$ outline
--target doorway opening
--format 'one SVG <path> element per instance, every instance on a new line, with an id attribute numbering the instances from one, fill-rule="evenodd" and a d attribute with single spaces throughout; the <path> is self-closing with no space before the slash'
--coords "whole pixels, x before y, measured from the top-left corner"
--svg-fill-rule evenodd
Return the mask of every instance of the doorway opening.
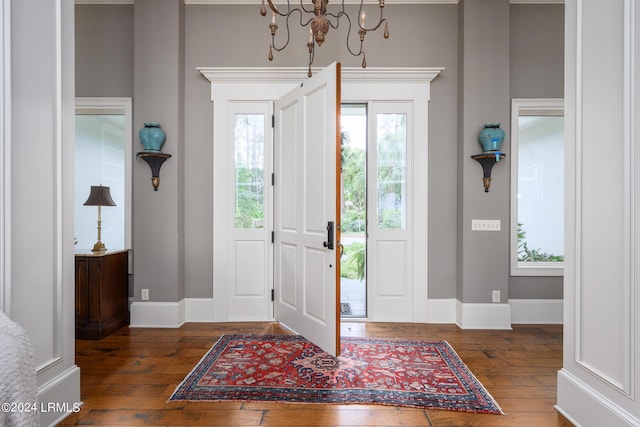
<path id="1" fill-rule="evenodd" d="M 133 261 L 131 229 L 132 213 L 132 98 L 76 98 L 75 107 L 75 153 L 74 234 L 76 245 L 74 250 L 78 253 L 84 253 L 90 250 L 96 240 L 96 210 L 84 206 L 84 202 L 87 198 L 92 185 L 103 185 L 109 187 L 111 196 L 116 205 L 102 211 L 102 240 L 108 250 L 129 249 L 129 274 L 133 274 Z"/>
<path id="2" fill-rule="evenodd" d="M 125 232 L 126 207 L 125 198 L 126 189 L 125 166 L 126 145 L 125 132 L 125 115 L 79 114 L 76 117 L 75 168 L 75 240 L 77 248 L 81 251 L 90 249 L 95 241 L 96 211 L 82 206 L 87 199 L 91 186 L 103 185 L 109 188 L 116 206 L 102 210 L 102 239 L 109 250 L 127 248 Z"/>
<path id="3" fill-rule="evenodd" d="M 367 167 L 367 104 L 341 104 L 341 134 L 342 156 L 341 187 L 342 187 L 341 226 L 340 298 L 341 318 L 367 318 L 367 287 L 366 283 L 367 243 Z"/>

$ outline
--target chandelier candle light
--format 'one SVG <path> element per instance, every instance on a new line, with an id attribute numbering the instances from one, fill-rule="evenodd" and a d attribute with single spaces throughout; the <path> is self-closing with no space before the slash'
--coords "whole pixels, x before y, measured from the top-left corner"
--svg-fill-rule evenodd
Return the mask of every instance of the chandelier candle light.
<path id="1" fill-rule="evenodd" d="M 360 46 L 357 52 L 350 47 L 349 40 L 353 21 L 345 11 L 345 0 L 341 0 L 341 9 L 336 13 L 327 13 L 328 0 L 312 0 L 313 10 L 308 10 L 300 1 L 300 6 L 292 8 L 289 0 L 287 0 L 287 12 L 281 12 L 277 9 L 272 0 L 266 0 L 272 12 L 272 18 L 269 27 L 271 31 L 272 40 L 269 50 L 268 60 L 273 61 L 273 50 L 280 52 L 286 48 L 290 40 L 289 20 L 294 13 L 300 13 L 300 24 L 304 27 L 310 25 L 307 47 L 309 52 L 308 77 L 312 77 L 311 66 L 314 60 L 315 44 L 321 47 L 330 28 L 339 28 L 340 18 L 344 17 L 348 23 L 348 28 L 346 40 L 346 45 L 350 54 L 354 56 L 362 56 L 362 68 L 366 68 L 366 59 L 363 44 L 367 32 L 376 30 L 385 22 L 384 35 L 385 40 L 389 38 L 388 24 L 383 16 L 384 0 L 378 0 L 380 15 L 378 22 L 373 27 L 365 28 L 365 14 L 363 10 L 363 4 L 364 0 L 360 0 L 359 15 L 360 19 L 356 19 L 360 42 Z M 283 46 L 277 47 L 275 43 L 275 37 L 278 26 L 276 22 L 276 15 L 283 16 L 285 20 L 287 36 Z M 260 12 L 263 17 L 267 15 L 265 0 L 262 1 Z M 305 23 L 304 16 L 309 17 Z"/>

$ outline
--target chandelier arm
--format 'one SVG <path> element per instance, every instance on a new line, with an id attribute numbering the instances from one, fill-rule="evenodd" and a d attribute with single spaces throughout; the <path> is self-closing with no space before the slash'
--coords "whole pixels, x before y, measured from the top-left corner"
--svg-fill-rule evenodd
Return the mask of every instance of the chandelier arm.
<path id="1" fill-rule="evenodd" d="M 302 13 L 299 9 L 295 9 L 291 12 L 295 11 L 299 11 L 300 13 L 300 18 L 299 22 L 302 27 L 305 27 L 310 24 L 313 19 L 313 17 L 308 19 L 306 22 L 304 22 L 302 21 L 303 17 Z"/>
<path id="2" fill-rule="evenodd" d="M 286 36 L 286 41 L 282 47 L 278 48 L 275 44 L 275 34 L 272 34 L 272 41 L 271 45 L 273 49 L 279 52 L 285 49 L 288 45 L 290 41 L 290 34 L 289 19 L 292 13 L 296 11 L 297 11 L 297 9 L 293 9 L 286 14 L 286 19 L 285 19 L 287 38 Z"/>
<path id="3" fill-rule="evenodd" d="M 269 7 L 272 11 L 273 12 L 279 15 L 283 15 L 283 14 L 279 12 L 273 3 L 272 0 L 267 0 Z"/>
<path id="4" fill-rule="evenodd" d="M 370 28 L 366 28 L 361 25 L 361 22 L 358 18 L 358 27 L 363 30 L 368 31 L 374 31 L 378 29 L 382 24 L 382 23 L 386 21 L 386 18 L 383 18 L 383 8 L 379 6 L 380 13 L 380 17 L 378 22 L 375 26 Z M 360 3 L 358 17 L 361 17 L 363 13 L 363 9 L 364 5 L 362 0 Z"/>
<path id="5" fill-rule="evenodd" d="M 313 8 L 312 10 L 308 10 L 304 7 L 303 0 L 300 0 L 300 9 L 306 13 L 314 13 Z"/>
<path id="6" fill-rule="evenodd" d="M 326 14 L 325 12 L 325 17 L 331 17 L 336 19 L 336 21 L 335 25 L 328 19 L 327 19 L 332 28 L 336 29 L 339 25 L 339 19 L 344 15 L 348 17 L 345 10 L 345 4 L 344 0 L 341 0 L 341 10 L 336 14 L 327 12 Z"/>
<path id="7" fill-rule="evenodd" d="M 285 49 L 288 45 L 291 39 L 290 36 L 290 26 L 289 21 L 294 12 L 300 13 L 300 25 L 304 27 L 308 25 L 311 22 L 312 18 L 304 22 L 302 21 L 303 17 L 301 9 L 295 8 L 291 10 L 285 15 L 281 16 L 285 16 L 285 20 L 287 36 L 286 41 L 284 45 L 280 47 L 276 47 L 275 42 L 275 35 L 272 35 L 272 45 L 273 49 L 279 52 Z"/>
<path id="8" fill-rule="evenodd" d="M 348 17 L 348 16 L 344 10 L 336 14 L 331 13 L 327 13 L 326 12 L 325 17 L 327 17 L 327 21 L 330 25 L 332 28 L 337 29 L 339 25 L 339 20 L 343 15 Z M 329 17 L 334 18 L 335 18 L 335 25 L 329 18 L 328 20 Z"/>
<path id="9" fill-rule="evenodd" d="M 358 52 L 356 53 L 352 50 L 349 42 L 350 38 L 350 35 L 352 27 L 351 20 L 348 14 L 345 14 L 348 23 L 348 27 L 346 39 L 346 45 L 349 52 L 352 56 L 357 56 L 355 57 L 362 55 L 363 51 L 363 40 L 360 41 L 360 48 Z"/>

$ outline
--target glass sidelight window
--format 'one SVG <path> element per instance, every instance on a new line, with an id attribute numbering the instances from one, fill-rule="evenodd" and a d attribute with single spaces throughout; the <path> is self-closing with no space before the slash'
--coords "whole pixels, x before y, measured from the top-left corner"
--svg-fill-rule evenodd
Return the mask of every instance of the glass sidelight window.
<path id="1" fill-rule="evenodd" d="M 377 227 L 381 229 L 405 229 L 407 221 L 407 114 L 376 114 L 377 177 Z"/>
<path id="2" fill-rule="evenodd" d="M 264 114 L 235 114 L 235 151 L 234 155 L 235 163 L 235 227 L 245 229 L 264 228 L 265 207 L 264 192 L 264 174 L 265 121 Z"/>

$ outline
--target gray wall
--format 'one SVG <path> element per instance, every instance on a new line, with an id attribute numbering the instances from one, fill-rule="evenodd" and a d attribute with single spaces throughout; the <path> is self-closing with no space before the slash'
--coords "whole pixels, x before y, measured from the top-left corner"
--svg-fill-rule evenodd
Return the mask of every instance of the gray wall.
<path id="1" fill-rule="evenodd" d="M 510 10 L 510 66 L 511 70 L 510 93 L 511 98 L 564 98 L 564 5 L 511 5 Z M 515 299 L 557 299 L 563 297 L 563 277 L 514 277 L 509 278 L 509 297 Z"/>
<path id="2" fill-rule="evenodd" d="M 133 124 L 135 130 L 142 128 L 145 122 L 159 122 L 166 134 L 166 141 L 161 150 L 172 155 L 161 167 L 159 189 L 154 191 L 151 181 L 151 170 L 143 160 L 135 160 L 133 167 L 133 219 L 134 273 L 134 298 L 139 299 L 142 289 L 149 289 L 150 301 L 180 301 L 185 297 L 184 272 L 184 213 L 186 209 L 183 196 L 185 192 L 184 173 L 185 168 L 184 155 L 185 148 L 184 137 L 184 3 L 178 0 L 137 0 L 134 9 L 134 38 L 135 42 Z M 134 143 L 138 148 L 134 152 L 141 151 L 137 136 Z"/>
<path id="3" fill-rule="evenodd" d="M 75 27 L 77 35 L 75 41 L 76 63 L 76 96 L 83 97 L 133 97 L 134 64 L 133 21 L 134 5 L 75 5 Z"/>
<path id="4" fill-rule="evenodd" d="M 510 84 L 511 98 L 562 98 L 564 89 L 564 5 L 523 5 L 510 5 L 510 67 L 511 71 Z"/>
<path id="5" fill-rule="evenodd" d="M 166 207 L 171 213 L 156 225 L 161 228 L 169 222 L 172 231 L 183 235 L 183 243 L 175 240 L 175 252 L 147 245 L 144 249 L 156 254 L 156 262 L 176 266 L 173 256 L 184 256 L 184 274 L 172 273 L 177 278 L 176 289 L 184 288 L 184 297 L 212 297 L 212 145 L 212 108 L 209 82 L 194 69 L 199 66 L 305 66 L 308 59 L 304 32 L 285 51 L 276 53 L 273 63 L 267 60 L 269 42 L 268 17 L 259 16 L 259 5 L 186 5 L 184 10 L 184 128 L 181 132 L 179 119 L 167 118 L 176 139 L 165 151 L 180 155 L 180 160 L 172 158 L 163 166 L 160 192 L 173 185 Z M 465 2 L 460 5 L 387 5 L 385 12 L 390 24 L 391 39 L 383 41 L 381 31 L 367 35 L 367 63 L 369 67 L 388 66 L 444 66 L 444 70 L 431 85 L 429 155 L 429 298 L 462 298 L 456 287 L 460 272 L 457 263 L 460 255 L 458 213 L 474 204 L 468 200 L 463 207 L 458 197 L 460 185 L 468 186 L 474 197 L 483 198 L 480 167 L 459 146 L 459 133 L 465 118 L 459 116 L 459 74 L 462 69 L 459 60 L 459 13 Z M 540 5 L 505 6 L 508 0 L 481 0 L 507 10 L 506 21 L 518 20 L 517 31 L 511 23 L 512 45 L 526 46 L 527 33 L 549 36 L 541 41 L 547 47 L 519 55 L 509 51 L 509 43 L 505 43 L 506 88 L 500 102 L 508 112 L 509 91 L 523 97 L 561 96 L 544 81 L 532 85 L 527 77 L 514 78 L 509 69 L 536 76 L 538 72 L 525 63 L 544 64 L 549 80 L 562 90 L 562 59 L 548 53 L 563 43 L 548 35 L 562 32 L 562 6 Z M 101 87 L 100 76 L 90 72 L 87 56 L 76 59 L 79 79 L 77 96 L 120 96 L 130 89 L 128 85 L 136 74 L 136 86 L 155 73 L 152 67 L 144 73 L 133 72 L 130 79 L 123 78 L 112 93 L 98 93 L 94 86 Z M 317 50 L 314 66 L 322 67 L 336 59 L 346 66 L 360 66 L 360 59 L 345 55 L 344 36 L 331 28 L 326 44 Z M 122 22 L 133 21 L 133 9 L 130 18 L 104 13 L 104 7 L 125 10 L 122 6 L 76 6 L 86 21 L 102 21 L 92 26 L 121 31 Z M 153 283 L 148 283 L 152 300 L 174 301 L 182 291 L 154 293 Z M 508 195 L 508 171 L 505 164 L 493 184 Z M 134 189 L 150 186 L 147 174 L 135 173 Z M 499 212 L 504 224 L 508 223 L 508 196 L 503 194 Z M 134 211 L 144 210 L 151 201 L 134 195 Z M 171 162 L 184 168 L 183 172 L 165 176 L 165 167 L 169 172 Z M 142 25 L 152 25 L 136 21 L 135 34 L 144 34 L 152 29 Z M 134 231 L 134 248 L 138 253 L 143 235 Z M 167 205 L 178 201 L 184 199 L 183 212 Z M 494 273 L 481 267 L 473 272 L 478 277 Z M 483 122 L 469 124 L 468 139 Z M 528 23 L 529 9 L 535 10 L 536 24 Z M 483 291 L 482 295 L 464 302 L 486 302 Z M 501 253 L 508 251 L 503 246 L 508 240 L 503 239 L 497 244 Z M 469 172 L 461 175 L 456 170 L 466 163 Z M 144 118 L 134 117 L 135 133 Z M 503 282 L 508 282 L 508 269 L 500 272 Z M 135 109 L 135 115 L 144 114 L 145 107 Z M 78 38 L 84 38 L 83 32 L 78 23 Z M 165 50 L 179 45 L 161 44 Z M 490 252 L 495 250 L 491 243 L 484 248 Z M 134 99 L 134 104 L 145 103 L 145 99 Z M 480 24 L 478 31 L 492 28 Z M 182 183 L 167 183 L 173 179 Z M 526 295 L 526 287 L 519 294 Z"/>
<path id="6" fill-rule="evenodd" d="M 505 303 L 508 296 L 509 238 L 508 230 L 509 216 L 509 179 L 507 162 L 497 163 L 493 169 L 490 192 L 484 192 L 481 166 L 470 156 L 483 152 L 476 138 L 484 123 L 501 123 L 505 133 L 509 135 L 509 2 L 504 0 L 465 0 L 460 2 L 461 36 L 459 46 L 463 66 L 460 75 L 459 98 L 459 134 L 458 201 L 457 213 L 458 219 L 458 263 L 457 298 L 464 303 L 491 303 L 491 291 L 501 290 L 501 302 Z M 500 232 L 483 232 L 471 231 L 471 219 L 498 219 L 504 225 Z M 509 154 L 508 142 L 501 149 Z"/>

